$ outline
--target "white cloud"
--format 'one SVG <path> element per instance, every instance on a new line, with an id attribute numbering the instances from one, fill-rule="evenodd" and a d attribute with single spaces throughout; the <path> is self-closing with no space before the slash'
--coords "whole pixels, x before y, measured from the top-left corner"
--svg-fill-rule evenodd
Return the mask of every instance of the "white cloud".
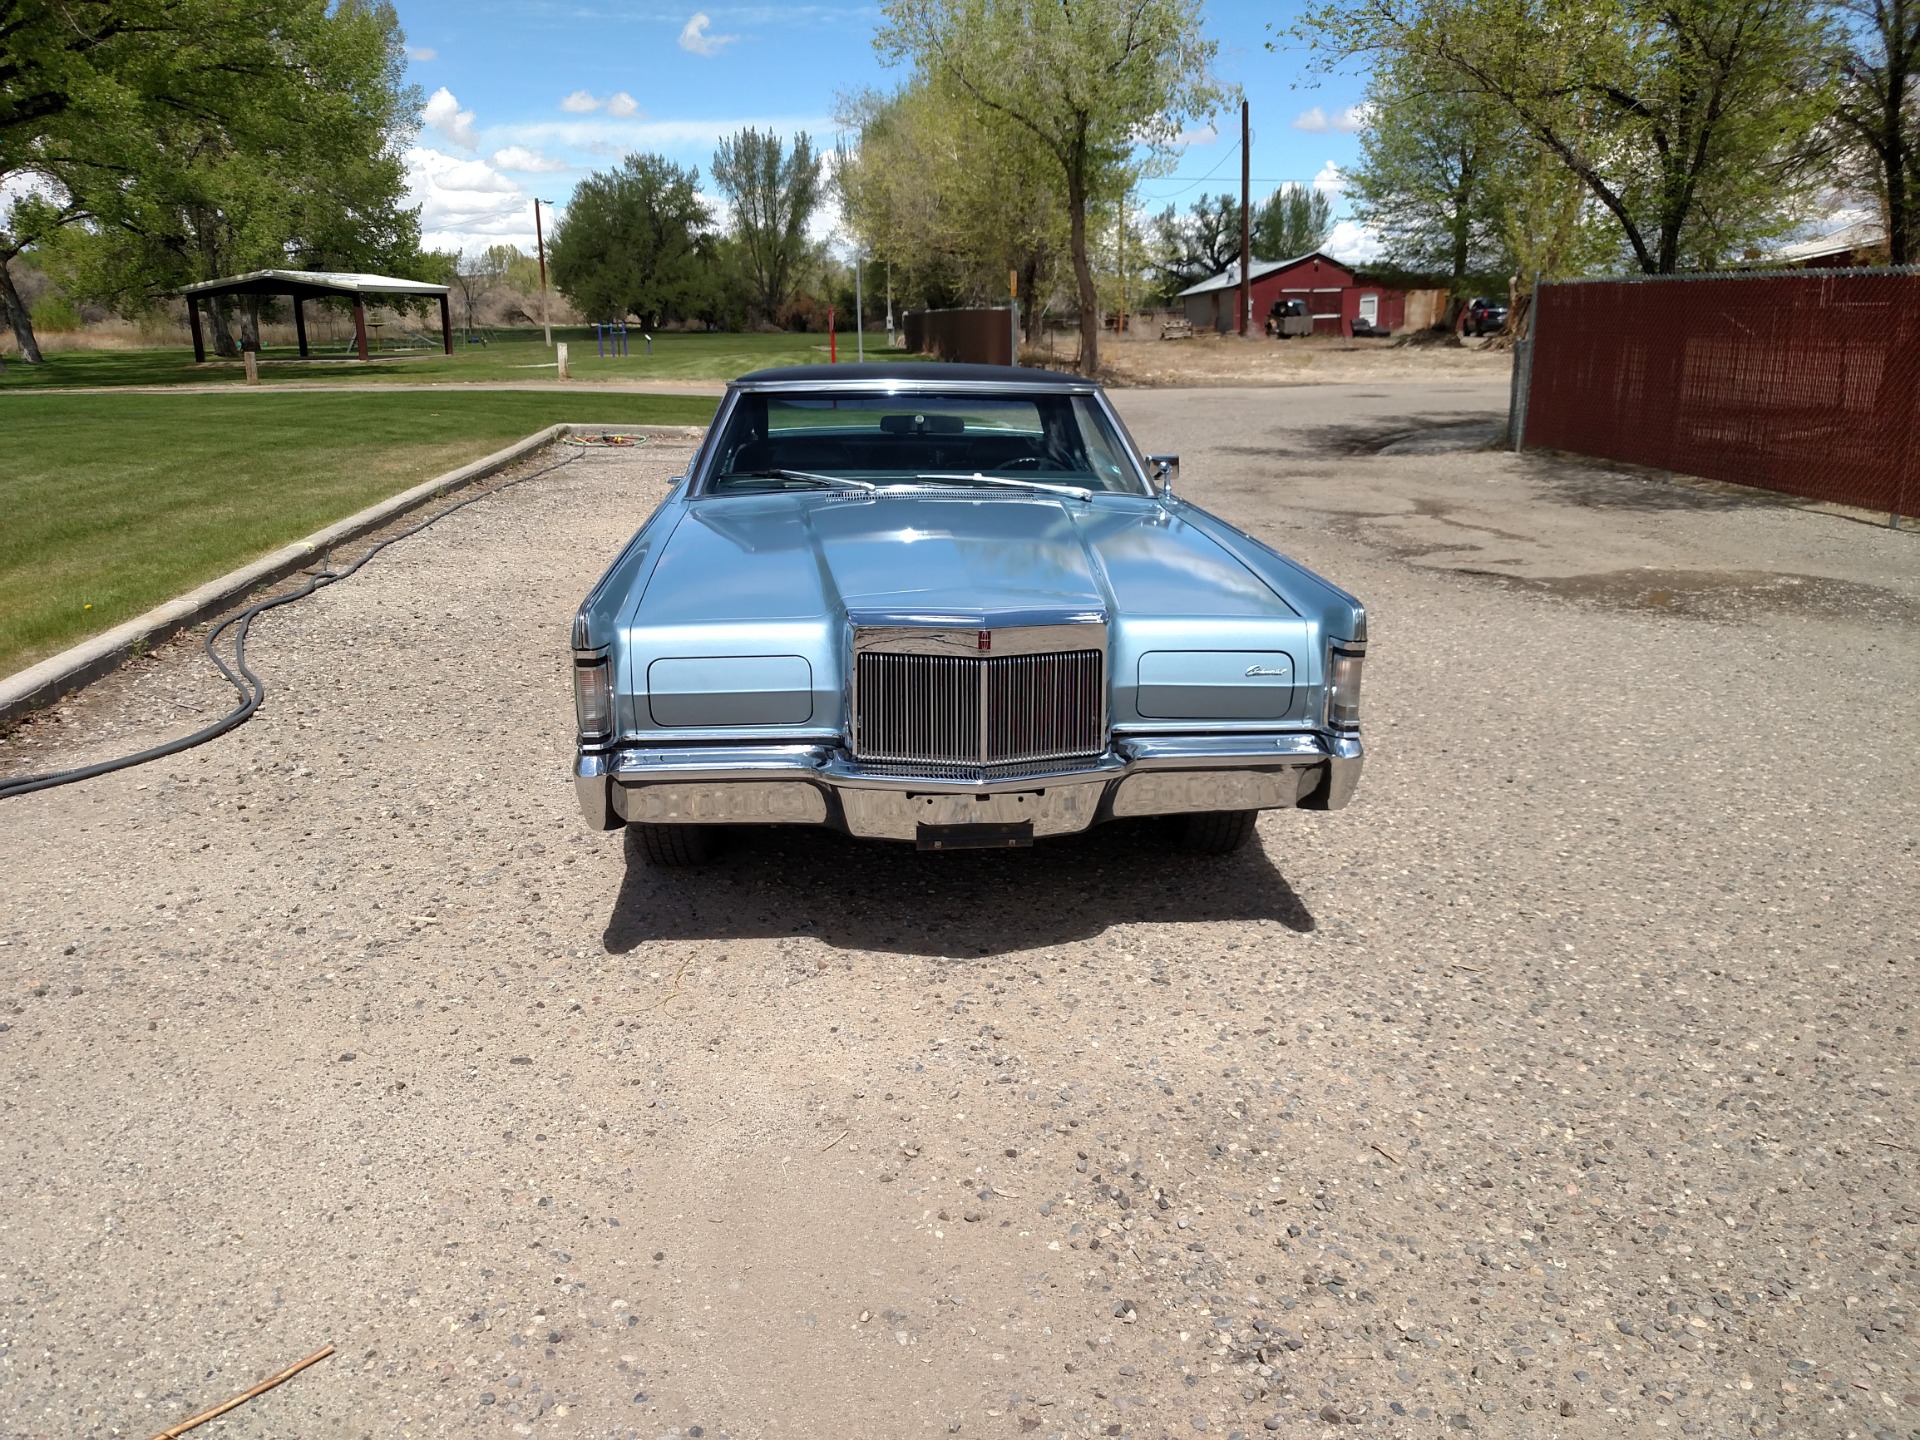
<path id="1" fill-rule="evenodd" d="M 1311 181 L 1314 188 L 1332 197 L 1337 197 L 1343 192 L 1346 182 L 1340 167 L 1333 160 L 1327 160 Z"/>
<path id="2" fill-rule="evenodd" d="M 1171 144 L 1182 147 L 1210 144 L 1218 139 L 1218 132 L 1216 127 L 1210 123 L 1203 126 L 1184 128 L 1172 137 Z"/>
<path id="3" fill-rule="evenodd" d="M 1378 234 L 1350 219 L 1338 222 L 1334 227 L 1323 249 L 1330 255 L 1343 261 L 1358 264 L 1368 264 L 1378 259 L 1382 250 Z"/>
<path id="4" fill-rule="evenodd" d="M 1352 133 L 1365 129 L 1370 117 L 1370 109 L 1365 103 L 1347 107 L 1331 117 L 1319 106 L 1312 107 L 1298 116 L 1292 123 L 1294 128 L 1311 133 Z"/>
<path id="5" fill-rule="evenodd" d="M 530 196 L 519 185 L 485 160 L 458 156 L 416 145 L 405 154 L 409 199 L 420 206 L 423 243 L 431 249 L 456 250 L 511 242 L 530 250 L 534 239 Z"/>
<path id="6" fill-rule="evenodd" d="M 573 114 L 589 114 L 603 110 L 609 115 L 621 118 L 638 118 L 642 113 L 636 99 L 626 91 L 617 91 L 603 99 L 595 96 L 585 90 L 578 90 L 562 99 L 560 109 Z"/>
<path id="7" fill-rule="evenodd" d="M 620 155 L 637 150 L 670 153 L 681 159 L 693 158 L 704 169 L 713 146 L 724 136 L 730 136 L 745 128 L 771 130 L 787 139 L 802 130 L 816 138 L 834 133 L 835 121 L 825 116 L 777 118 L 744 116 L 733 118 L 696 120 L 648 120 L 641 116 L 628 120 L 586 119 L 491 127 L 490 133 L 505 141 L 533 147 L 554 146 L 596 154 Z"/>
<path id="8" fill-rule="evenodd" d="M 705 12 L 697 12 L 689 18 L 679 36 L 678 43 L 682 49 L 704 56 L 712 56 L 718 53 L 724 46 L 737 40 L 740 36 L 709 33 L 710 18 Z"/>
<path id="9" fill-rule="evenodd" d="M 416 47 L 408 46 L 405 53 L 413 60 L 424 62 L 432 61 L 437 59 L 437 50 L 431 47 Z"/>
<path id="10" fill-rule="evenodd" d="M 565 171 L 573 168 L 565 162 L 546 156 L 538 151 L 514 144 L 495 152 L 490 163 L 499 170 L 527 173 L 545 173 Z"/>
<path id="11" fill-rule="evenodd" d="M 476 149 L 479 142 L 474 126 L 474 111 L 461 110 L 455 96 L 443 85 L 430 97 L 421 117 L 427 126 L 436 130 L 452 143 L 467 151 Z"/>

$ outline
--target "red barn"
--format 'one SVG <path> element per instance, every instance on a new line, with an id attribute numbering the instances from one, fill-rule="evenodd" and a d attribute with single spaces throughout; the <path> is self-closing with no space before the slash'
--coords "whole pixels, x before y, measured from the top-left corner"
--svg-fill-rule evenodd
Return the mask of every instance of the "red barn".
<path id="1" fill-rule="evenodd" d="M 1316 335 L 1386 334 L 1405 328 L 1405 292 L 1367 281 L 1351 267 L 1318 251 L 1307 255 L 1280 261 L 1253 260 L 1250 266 L 1252 299 L 1252 333 L 1262 333 L 1265 319 L 1277 301 L 1304 300 Z M 1179 292 L 1187 317 L 1196 329 L 1209 328 L 1223 334 L 1234 330 L 1239 281 L 1237 263 L 1221 274 Z"/>

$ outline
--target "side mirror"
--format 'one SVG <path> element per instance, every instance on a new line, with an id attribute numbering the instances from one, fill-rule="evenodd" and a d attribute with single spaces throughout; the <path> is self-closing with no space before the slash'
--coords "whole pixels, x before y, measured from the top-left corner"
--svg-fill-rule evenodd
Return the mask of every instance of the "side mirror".
<path id="1" fill-rule="evenodd" d="M 1170 497 L 1173 492 L 1173 483 L 1178 475 L 1180 464 L 1180 456 L 1172 454 L 1146 455 L 1145 460 L 1151 468 L 1152 478 L 1162 498 Z"/>

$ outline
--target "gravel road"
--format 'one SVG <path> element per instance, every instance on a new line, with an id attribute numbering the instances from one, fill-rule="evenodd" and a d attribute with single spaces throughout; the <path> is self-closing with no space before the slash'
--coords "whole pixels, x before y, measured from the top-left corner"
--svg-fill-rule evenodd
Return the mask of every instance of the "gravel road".
<path id="1" fill-rule="evenodd" d="M 755 833 L 708 872 L 654 873 L 579 822 L 569 786 L 565 626 L 580 595 L 686 459 L 683 446 L 586 455 L 397 544 L 352 580 L 262 620 L 249 653 L 273 689 L 261 716 L 225 741 L 131 773 L 0 804 L 0 1435 L 147 1436 L 331 1342 L 337 1353 L 210 1428 L 230 1436 L 1429 1436 L 1916 1436 L 1915 1006 L 1920 539 L 1745 494 L 1429 444 L 1435 424 L 1487 425 L 1505 392 L 1481 380 L 1419 396 L 1351 387 L 1122 394 L 1136 439 L 1186 456 L 1182 490 L 1359 592 L 1371 609 L 1368 776 L 1346 812 L 1265 816 L 1257 847 L 1223 862 L 1165 852 L 1152 826 L 1118 826 L 1025 852 L 925 855 L 804 832 Z M 176 643 L 0 742 L 0 770 L 88 759 L 224 707 L 190 643 Z"/>

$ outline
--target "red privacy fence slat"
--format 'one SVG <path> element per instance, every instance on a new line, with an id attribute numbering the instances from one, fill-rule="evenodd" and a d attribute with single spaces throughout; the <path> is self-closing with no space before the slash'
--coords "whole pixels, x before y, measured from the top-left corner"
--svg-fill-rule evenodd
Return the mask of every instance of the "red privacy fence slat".
<path id="1" fill-rule="evenodd" d="M 1920 272 L 1878 271 L 1543 284 L 1538 295 L 1524 441 L 1527 446 L 1563 450 L 1898 514 L 1920 515 Z"/>
<path id="2" fill-rule="evenodd" d="M 903 318 L 903 341 L 909 351 L 932 354 L 945 361 L 1005 365 L 1014 364 L 1012 326 L 1008 308 L 973 308 L 907 312 Z"/>

